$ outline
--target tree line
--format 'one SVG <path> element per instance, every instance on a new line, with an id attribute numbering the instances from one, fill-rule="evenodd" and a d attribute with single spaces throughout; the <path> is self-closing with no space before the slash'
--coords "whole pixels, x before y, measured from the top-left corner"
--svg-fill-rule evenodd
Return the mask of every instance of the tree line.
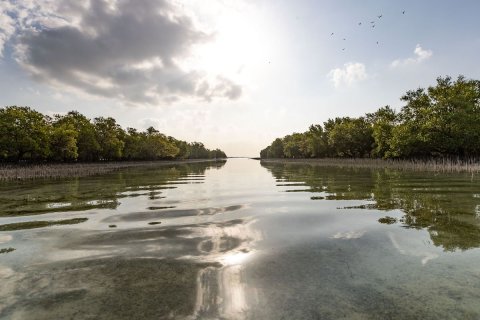
<path id="1" fill-rule="evenodd" d="M 400 98 L 405 104 L 398 113 L 389 106 L 383 107 L 374 112 L 358 118 L 342 117 L 327 120 L 323 125 L 315 124 L 310 126 L 308 131 L 301 133 L 295 133 L 276 139 L 267 147 L 260 152 L 261 158 L 322 158 L 329 157 L 403 159 L 450 158 L 478 158 L 480 154 L 480 81 L 460 76 L 455 80 L 447 76 L 437 78 L 436 85 L 409 91 Z"/>
<path id="2" fill-rule="evenodd" d="M 151 126 L 145 132 L 132 128 L 123 129 L 112 117 L 98 117 L 91 120 L 76 111 L 71 111 L 64 115 L 47 116 L 28 107 L 8 106 L 0 109 L 0 162 L 44 162 L 48 161 L 57 162 L 81 162 L 131 160 L 195 159 L 226 158 L 226 154 L 220 149 L 209 150 L 200 142 L 189 143 L 163 134 Z"/>

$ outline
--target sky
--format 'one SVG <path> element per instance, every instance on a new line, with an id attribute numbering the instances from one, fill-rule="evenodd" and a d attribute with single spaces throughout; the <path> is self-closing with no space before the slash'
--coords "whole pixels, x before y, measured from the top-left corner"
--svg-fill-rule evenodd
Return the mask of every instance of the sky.
<path id="1" fill-rule="evenodd" d="M 143 129 L 153 126 L 165 134 L 187 141 L 201 141 L 209 148 L 220 148 L 230 156 L 255 156 L 274 139 L 295 132 L 305 132 L 311 124 L 321 124 L 329 118 L 344 116 L 361 116 L 388 104 L 399 111 L 402 105 L 400 98 L 406 91 L 434 84 L 437 77 L 446 75 L 480 79 L 480 18 L 480 2 L 476 0 L 448 1 L 444 0 L 404 1 L 378 0 L 297 0 L 17 0 L 0 0 L 0 106 L 29 106 L 49 116 L 76 110 L 91 118 L 110 115 L 123 127 Z"/>

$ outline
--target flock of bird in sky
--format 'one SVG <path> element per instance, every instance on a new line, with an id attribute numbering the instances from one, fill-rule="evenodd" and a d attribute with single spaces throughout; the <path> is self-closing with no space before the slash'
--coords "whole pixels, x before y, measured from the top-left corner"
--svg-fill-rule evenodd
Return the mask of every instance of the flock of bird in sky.
<path id="1" fill-rule="evenodd" d="M 370 24 L 371 28 L 375 28 L 376 26 L 376 21 L 374 20 L 369 22 L 371 23 Z M 380 20 L 383 16 L 383 14 L 381 14 L 376 17 Z M 358 22 L 358 26 L 362 26 L 363 23 L 362 22 Z M 406 10 L 402 11 L 402 15 L 406 15 L 405 14 Z M 335 33 L 333 31 L 330 36 L 334 36 Z M 344 47 L 343 46 L 342 51 L 345 51 L 346 48 Z M 348 39 L 344 38 L 341 40 L 345 41 Z M 379 45 L 379 41 L 376 41 L 376 44 Z"/>

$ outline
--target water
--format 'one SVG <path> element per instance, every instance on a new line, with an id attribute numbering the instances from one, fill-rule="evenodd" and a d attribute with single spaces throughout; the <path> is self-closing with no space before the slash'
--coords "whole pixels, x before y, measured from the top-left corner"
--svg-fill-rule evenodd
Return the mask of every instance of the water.
<path id="1" fill-rule="evenodd" d="M 470 174 L 442 174 L 313 167 L 306 165 L 261 164 L 256 160 L 233 159 L 226 162 L 129 169 L 107 175 L 74 179 L 0 183 L 0 249 L 14 247 L 15 251 L 0 254 L 0 319 L 380 319 L 480 319 L 480 179 Z"/>

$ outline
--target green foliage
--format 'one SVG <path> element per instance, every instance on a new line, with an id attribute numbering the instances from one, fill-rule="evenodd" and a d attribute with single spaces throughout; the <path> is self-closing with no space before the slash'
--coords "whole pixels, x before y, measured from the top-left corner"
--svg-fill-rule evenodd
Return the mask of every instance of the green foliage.
<path id="1" fill-rule="evenodd" d="M 328 140 L 328 144 L 333 152 L 333 156 L 338 157 L 367 157 L 371 154 L 373 142 L 372 132 L 372 128 L 365 118 L 351 118 L 348 117 L 344 118 L 339 118 L 335 119 L 335 125 L 328 131 L 325 132 Z"/>
<path id="2" fill-rule="evenodd" d="M 480 82 L 476 80 L 467 80 L 461 75 L 455 82 L 450 77 L 438 78 L 437 85 L 426 90 L 422 89 L 407 92 L 401 99 L 406 103 L 399 115 L 399 124 L 402 128 L 397 130 L 397 137 L 393 146 L 395 152 L 394 156 L 405 157 L 444 156 L 475 157 L 479 155 L 480 141 Z M 407 141 L 400 141 L 403 137 Z"/>
<path id="3" fill-rule="evenodd" d="M 306 133 L 296 133 L 277 139 L 260 153 L 261 158 L 303 158 L 346 157 L 350 158 L 365 157 L 414 159 L 437 158 L 476 158 L 480 156 L 480 80 L 468 80 L 460 75 L 455 82 L 449 76 L 437 78 L 437 84 L 425 90 L 421 88 L 407 92 L 401 99 L 405 104 L 397 114 L 389 105 L 363 117 L 355 118 L 350 117 L 329 119 L 322 125 L 312 125 Z"/>
<path id="4" fill-rule="evenodd" d="M 217 148 L 217 149 L 210 151 L 209 158 L 212 159 L 218 159 L 225 158 L 227 157 L 225 153 L 221 150 Z"/>
<path id="5" fill-rule="evenodd" d="M 326 140 L 323 129 L 321 125 L 311 125 L 306 133 L 305 133 L 307 141 L 307 147 L 309 151 L 310 156 L 316 158 L 320 157 L 326 154 L 328 147 L 328 143 Z"/>
<path id="6" fill-rule="evenodd" d="M 149 160 L 172 159 L 206 159 L 227 158 L 226 154 L 221 149 L 209 150 L 202 143 L 196 142 L 190 143 L 166 136 L 152 127 L 148 128 L 145 132 L 139 132 L 135 129 L 129 127 L 126 132 L 116 122 L 113 118 L 98 117 L 91 121 L 83 115 L 76 111 L 72 111 L 65 115 L 56 115 L 52 118 L 43 115 L 27 107 L 12 107 L 0 108 L 0 161 L 8 162 L 29 161 L 38 162 L 53 161 L 57 162 L 115 160 Z"/>
<path id="7" fill-rule="evenodd" d="M 189 145 L 187 142 L 179 140 L 176 140 L 176 139 L 172 137 L 168 137 L 169 141 L 172 143 L 177 147 L 178 151 L 176 158 L 181 159 L 187 159 L 190 155 L 190 150 Z"/>
<path id="8" fill-rule="evenodd" d="M 374 144 L 372 152 L 372 156 L 382 158 L 387 158 L 390 154 L 390 148 L 392 140 L 393 130 L 396 124 L 397 115 L 396 115 L 395 111 L 388 106 L 384 106 L 386 107 L 381 108 L 374 113 L 368 114 L 366 116 L 367 120 L 371 123 L 372 127 L 372 136 L 374 140 Z"/>
<path id="9" fill-rule="evenodd" d="M 61 125 L 67 125 L 72 126 L 77 133 L 77 143 L 78 161 L 94 161 L 99 159 L 101 148 L 97 140 L 96 135 L 95 127 L 88 118 L 76 111 L 70 111 L 67 115 L 63 116 L 56 116 L 56 122 Z"/>
<path id="10" fill-rule="evenodd" d="M 49 140 L 51 153 L 49 157 L 55 161 L 72 161 L 78 159 L 78 153 L 77 140 L 78 134 L 72 126 L 64 124 L 55 123 L 51 129 Z"/>
<path id="11" fill-rule="evenodd" d="M 311 149 L 309 148 L 307 136 L 306 134 L 294 133 L 283 138 L 283 154 L 288 158 L 306 158 L 310 157 L 311 153 Z"/>
<path id="12" fill-rule="evenodd" d="M 99 156 L 100 160 L 119 160 L 122 156 L 124 145 L 123 138 L 126 134 L 124 132 L 114 119 L 110 117 L 106 118 L 102 117 L 94 118 L 94 123 L 96 135 L 96 138 L 100 146 L 100 152 Z"/>
<path id="13" fill-rule="evenodd" d="M 273 158 L 283 158 L 284 156 L 284 143 L 282 139 L 276 138 L 278 139 L 274 140 L 270 147 L 268 155 L 268 157 Z"/>
<path id="14" fill-rule="evenodd" d="M 218 157 L 222 158 L 226 156 L 224 152 L 218 149 L 211 151 L 205 147 L 202 143 L 198 142 L 192 142 L 194 143 L 189 143 L 187 146 L 190 160 L 191 159 L 210 159 Z"/>
<path id="15" fill-rule="evenodd" d="M 152 127 L 150 127 L 145 132 L 139 133 L 131 131 L 129 133 L 135 144 L 134 146 L 130 143 L 129 147 L 133 149 L 134 154 L 133 158 L 142 159 L 171 159 L 175 157 L 179 152 L 179 148 L 171 141 L 164 135 L 160 133 Z M 127 137 L 127 140 L 131 137 Z"/>
<path id="16" fill-rule="evenodd" d="M 0 109 L 0 159 L 9 161 L 30 160 L 42 160 L 47 158 L 49 154 L 49 146 L 48 142 L 49 130 L 47 119 L 44 115 L 27 107 L 22 107 L 13 106 Z"/>

